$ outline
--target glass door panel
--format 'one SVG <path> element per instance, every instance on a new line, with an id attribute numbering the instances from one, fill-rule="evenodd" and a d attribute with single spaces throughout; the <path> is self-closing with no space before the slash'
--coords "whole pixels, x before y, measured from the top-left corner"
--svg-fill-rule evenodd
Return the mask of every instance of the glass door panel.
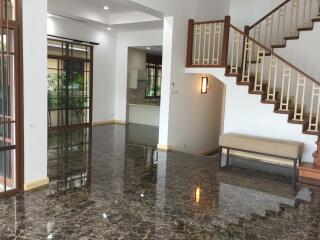
<path id="1" fill-rule="evenodd" d="M 78 127 L 86 127 L 91 126 L 91 114 L 92 110 L 90 93 L 91 89 L 92 61 L 91 57 L 92 47 L 90 46 L 75 44 L 58 40 L 48 40 L 48 125 L 49 129 L 55 128 Z"/>
<path id="2" fill-rule="evenodd" d="M 16 94 L 15 96 L 16 88 L 16 82 L 15 45 L 14 30 L 7 27 L 7 29 L 1 29 L 0 46 L 0 193 L 16 189 L 17 186 L 16 161 Z"/>

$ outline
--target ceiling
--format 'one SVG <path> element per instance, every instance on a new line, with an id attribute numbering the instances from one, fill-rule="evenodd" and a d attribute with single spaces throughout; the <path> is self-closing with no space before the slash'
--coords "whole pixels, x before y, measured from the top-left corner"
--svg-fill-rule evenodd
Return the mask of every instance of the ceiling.
<path id="1" fill-rule="evenodd" d="M 136 46 L 134 47 L 130 47 L 132 48 L 142 50 L 148 53 L 153 54 L 162 55 L 163 47 L 161 46 Z"/>
<path id="2" fill-rule="evenodd" d="M 92 23 L 109 27 L 116 31 L 133 31 L 153 29 L 157 29 L 162 28 L 162 19 L 157 13 L 157 17 L 151 11 L 147 13 L 145 8 L 136 4 L 129 0 L 53 0 L 48 0 L 48 13 L 52 17 L 64 18 L 71 21 L 78 21 Z M 110 10 L 105 10 L 103 6 L 108 6 Z"/>
<path id="3" fill-rule="evenodd" d="M 76 0 L 77 4 L 90 5 L 88 6 L 92 7 L 102 10 L 107 14 L 110 14 L 125 13 L 134 11 L 134 9 L 123 2 L 116 0 Z M 106 11 L 103 8 L 104 6 L 108 6 L 110 10 Z M 71 0 L 67 0 L 69 1 Z"/>

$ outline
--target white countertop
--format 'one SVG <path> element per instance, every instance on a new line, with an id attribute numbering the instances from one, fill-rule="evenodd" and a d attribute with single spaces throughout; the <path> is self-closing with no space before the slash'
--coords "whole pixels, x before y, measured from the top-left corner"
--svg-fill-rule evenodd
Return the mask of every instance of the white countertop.
<path id="1" fill-rule="evenodd" d="M 131 106 L 135 106 L 146 107 L 159 108 L 160 106 L 160 105 L 152 103 L 129 103 L 126 105 Z"/>

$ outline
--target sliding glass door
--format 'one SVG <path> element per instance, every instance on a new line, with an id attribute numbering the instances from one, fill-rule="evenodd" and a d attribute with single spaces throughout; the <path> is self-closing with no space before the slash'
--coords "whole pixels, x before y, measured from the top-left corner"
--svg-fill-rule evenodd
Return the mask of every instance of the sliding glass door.
<path id="1" fill-rule="evenodd" d="M 92 65 L 93 47 L 90 45 L 83 44 L 72 41 L 67 41 L 56 38 L 48 38 L 48 45 L 48 131 L 48 175 L 51 180 L 57 180 L 57 188 L 59 191 L 77 187 L 83 187 L 90 183 L 89 171 L 91 159 L 91 150 L 90 146 L 91 142 L 92 108 Z"/>
<path id="2" fill-rule="evenodd" d="M 49 39 L 48 42 L 48 129 L 58 129 L 74 127 L 90 127 L 92 122 L 92 100 L 91 96 L 92 86 L 92 46 L 78 44 L 57 40 Z"/>
<path id="3" fill-rule="evenodd" d="M 0 33 L 0 196 L 6 194 L 14 193 L 21 189 L 23 184 L 23 173 L 22 162 L 23 164 L 22 137 L 23 128 L 22 119 L 22 75 L 20 69 L 22 63 L 19 53 L 21 51 L 20 46 L 20 28 L 21 24 L 19 21 L 21 16 L 20 1 L 16 0 L 1 0 L 0 9 Z"/>

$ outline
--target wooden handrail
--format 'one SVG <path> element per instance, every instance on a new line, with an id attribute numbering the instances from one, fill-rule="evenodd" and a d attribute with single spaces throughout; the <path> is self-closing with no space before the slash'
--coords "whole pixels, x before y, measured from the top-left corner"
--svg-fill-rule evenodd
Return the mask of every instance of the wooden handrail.
<path id="1" fill-rule="evenodd" d="M 307 74 L 301 70 L 284 59 L 274 52 L 273 50 L 269 49 L 261 44 L 257 41 L 255 40 L 247 34 L 246 34 L 242 31 L 236 27 L 231 24 L 230 23 L 230 27 L 239 32 L 244 36 L 254 43 L 255 44 L 262 48 L 267 52 L 270 53 L 277 58 L 287 65 L 291 67 L 292 69 L 296 70 L 296 71 L 304 76 L 309 79 L 316 84 L 320 86 L 320 82 L 319 82 L 312 77 Z"/>
<path id="2" fill-rule="evenodd" d="M 215 23 L 221 23 L 225 21 L 223 20 L 215 20 L 213 21 L 208 21 L 194 22 L 194 25 L 208 24 L 212 23 L 210 24 Z"/>
<path id="3" fill-rule="evenodd" d="M 285 5 L 292 0 L 287 0 L 285 1 L 277 7 L 263 17 L 255 23 L 250 27 L 250 31 L 252 29 L 267 18 L 275 12 Z"/>

